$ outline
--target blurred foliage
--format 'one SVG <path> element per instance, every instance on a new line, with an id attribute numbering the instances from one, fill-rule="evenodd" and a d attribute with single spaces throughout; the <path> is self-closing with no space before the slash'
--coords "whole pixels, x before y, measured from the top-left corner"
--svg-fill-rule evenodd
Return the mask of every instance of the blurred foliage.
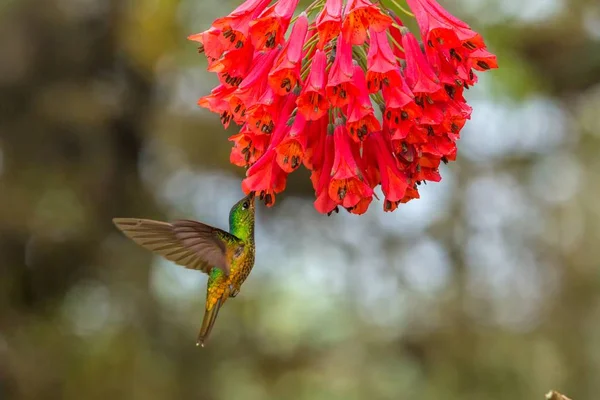
<path id="1" fill-rule="evenodd" d="M 313 195 L 306 173 L 296 172 L 274 208 L 258 210 L 258 263 L 239 296 L 224 308 L 207 349 L 193 346 L 203 309 L 205 277 L 157 259 L 123 238 L 110 223 L 113 216 L 135 216 L 165 219 L 182 215 L 225 227 L 229 206 L 240 196 L 239 181 L 243 171 L 228 165 L 229 142 L 216 117 L 196 107 L 194 102 L 217 82 L 185 36 L 206 29 L 212 20 L 235 7 L 236 1 L 148 0 L 48 0 L 44 4 L 31 0 L 0 2 L 0 338 L 0 398 L 5 399 L 324 399 L 539 399 L 554 387 L 574 400 L 593 399 L 600 390 L 600 193 L 600 4 L 595 0 L 547 1 L 454 0 L 441 3 L 483 32 L 502 69 L 490 73 L 468 96 L 476 111 L 464 132 L 458 161 L 444 169 L 442 183 L 426 186 L 422 198 L 389 215 L 376 208 L 361 218 L 343 214 L 321 217 L 311 208 Z"/>

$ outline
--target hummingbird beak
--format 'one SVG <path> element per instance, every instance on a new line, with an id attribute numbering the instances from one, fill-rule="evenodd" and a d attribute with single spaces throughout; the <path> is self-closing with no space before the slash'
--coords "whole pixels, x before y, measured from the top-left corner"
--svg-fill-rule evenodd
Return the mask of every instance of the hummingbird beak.
<path id="1" fill-rule="evenodd" d="M 251 205 L 254 206 L 255 192 L 253 191 L 249 193 L 246 197 L 250 202 Z"/>

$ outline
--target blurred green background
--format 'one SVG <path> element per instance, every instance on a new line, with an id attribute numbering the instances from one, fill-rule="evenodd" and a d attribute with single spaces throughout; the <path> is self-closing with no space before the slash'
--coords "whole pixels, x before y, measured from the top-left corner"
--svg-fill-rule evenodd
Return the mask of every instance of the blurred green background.
<path id="1" fill-rule="evenodd" d="M 239 3 L 232 0 L 5 0 L 0 2 L 0 399 L 313 399 L 445 399 L 541 399 L 550 388 L 563 391 L 575 400 L 597 399 L 600 387 L 600 3 L 596 0 L 445 0 L 440 3 L 483 33 L 491 50 L 498 54 L 501 69 L 480 74 L 481 83 L 466 94 L 475 111 L 460 140 L 458 161 L 442 168 L 443 182 L 422 187 L 422 198 L 385 215 L 376 201 L 365 216 L 317 214 L 312 205 L 314 197 L 306 171 L 293 173 L 286 192 L 272 209 L 258 208 L 256 267 L 237 298 L 224 307 L 206 349 L 194 347 L 202 316 L 206 276 L 157 259 L 122 236 L 110 223 L 113 216 L 132 216 L 162 219 L 189 217 L 225 228 L 229 207 L 242 195 L 239 184 L 244 171 L 228 164 L 230 144 L 215 115 L 196 107 L 197 98 L 208 93 L 217 81 L 186 36 L 203 30 Z"/>

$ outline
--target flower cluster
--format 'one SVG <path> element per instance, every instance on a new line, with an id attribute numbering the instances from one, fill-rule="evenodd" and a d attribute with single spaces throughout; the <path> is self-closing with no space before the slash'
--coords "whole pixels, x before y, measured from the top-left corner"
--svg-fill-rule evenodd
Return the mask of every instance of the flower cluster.
<path id="1" fill-rule="evenodd" d="M 256 192 L 268 206 L 275 204 L 275 195 L 285 190 L 287 175 L 303 165 L 311 171 L 311 180 L 316 194 L 315 207 L 321 213 L 337 212 L 340 206 L 355 214 L 364 214 L 375 195 L 374 188 L 380 184 L 384 197 L 383 210 L 394 211 L 398 205 L 419 197 L 418 186 L 425 181 L 440 181 L 439 165 L 455 159 L 460 131 L 472 112 L 462 93 L 478 81 L 473 70 L 482 71 L 497 67 L 496 57 L 487 50 L 481 35 L 442 8 L 435 0 L 406 0 L 412 13 L 391 0 L 394 7 L 415 18 L 420 31 L 422 45 L 396 14 L 381 1 L 374 3 L 369 0 L 317 0 L 294 18 L 299 0 L 247 0 L 229 15 L 215 20 L 210 28 L 188 38 L 200 43 L 199 50 L 208 59 L 208 70 L 218 74 L 220 84 L 199 101 L 199 105 L 219 114 L 223 125 L 227 127 L 232 121 L 242 128 L 229 139 L 233 144 L 230 160 L 233 164 L 248 168 L 242 184 L 244 192 Z"/>

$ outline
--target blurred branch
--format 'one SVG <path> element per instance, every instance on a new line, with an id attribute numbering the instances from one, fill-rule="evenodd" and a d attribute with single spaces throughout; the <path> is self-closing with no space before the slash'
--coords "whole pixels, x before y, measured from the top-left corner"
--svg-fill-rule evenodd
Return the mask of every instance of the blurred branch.
<path id="1" fill-rule="evenodd" d="M 549 400 L 571 400 L 571 399 L 567 397 L 556 391 L 551 391 L 546 394 L 546 399 Z"/>

